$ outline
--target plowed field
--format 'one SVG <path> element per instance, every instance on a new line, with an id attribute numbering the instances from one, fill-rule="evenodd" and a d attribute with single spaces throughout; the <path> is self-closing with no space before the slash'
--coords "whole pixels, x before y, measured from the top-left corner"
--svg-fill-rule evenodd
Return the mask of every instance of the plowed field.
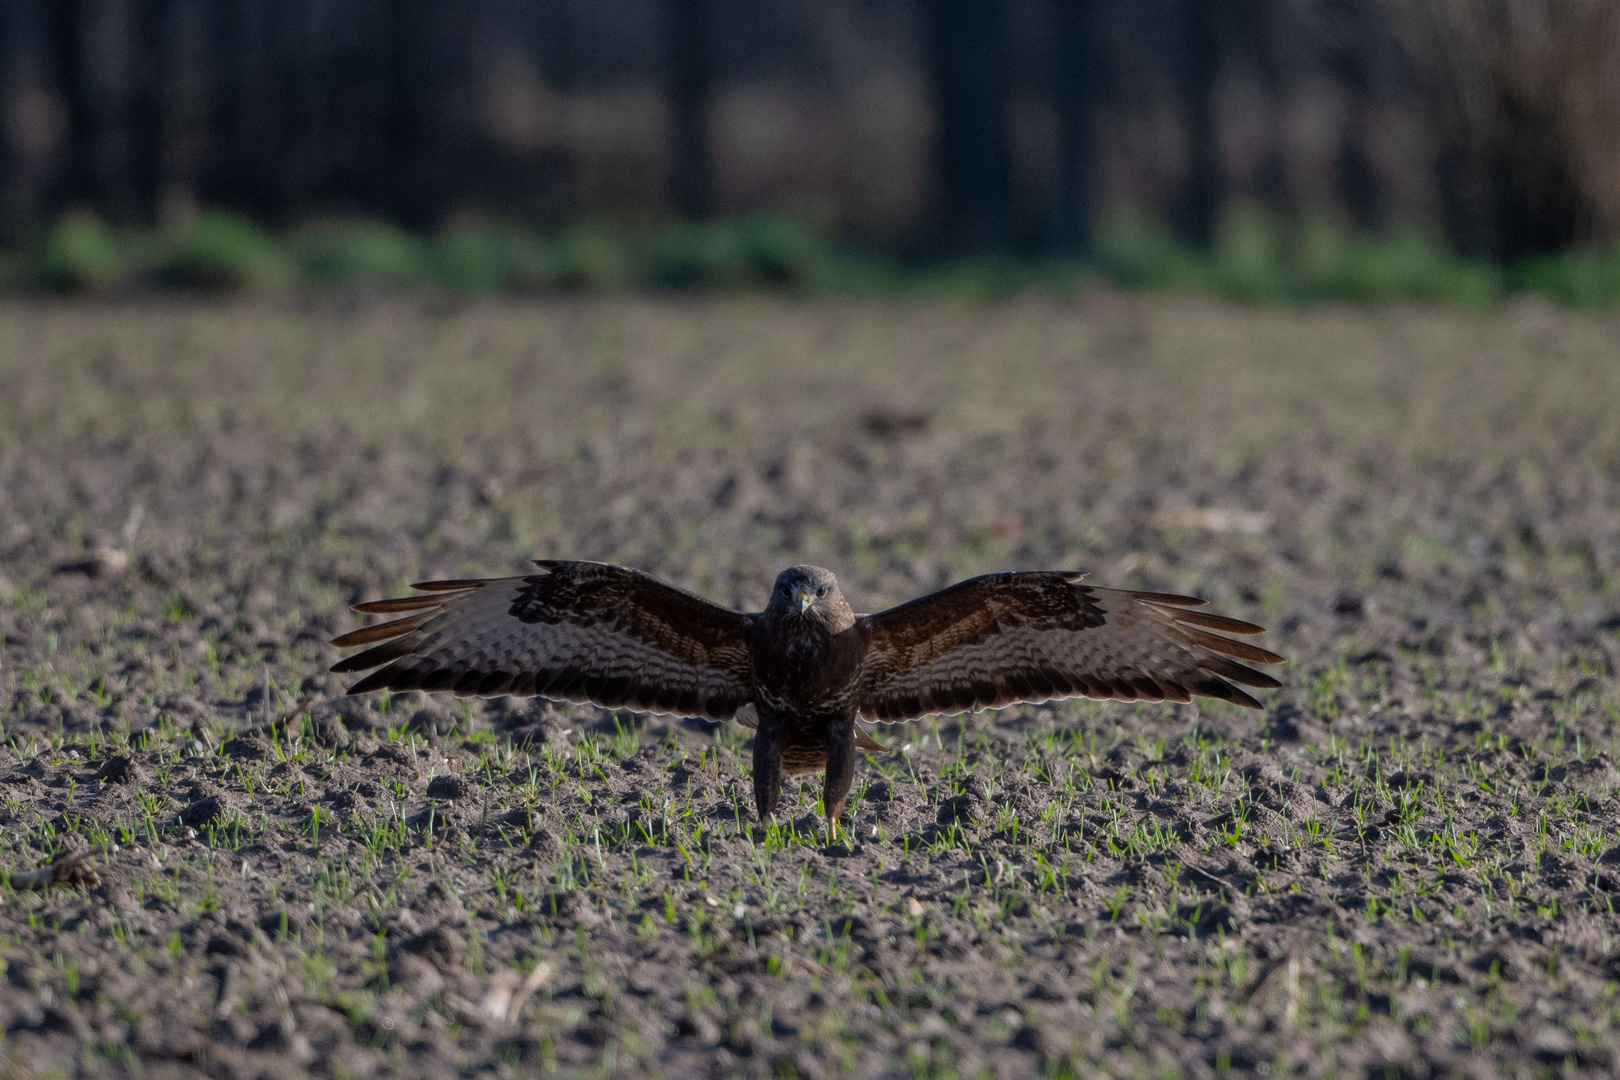
<path id="1" fill-rule="evenodd" d="M 1414 308 L 1281 311 L 1096 293 L 1074 304 L 902 305 L 671 300 L 450 307 L 407 302 L 0 305 L 0 868 L 0 1055 L 18 1075 L 507 1075 L 830 1076 L 1607 1075 L 1620 1065 L 1620 747 L 1620 322 L 1524 304 L 1496 313 Z M 875 610 L 980 571 L 1083 567 L 1098 584 L 1196 593 L 1272 631 L 1258 641 L 1290 658 L 1264 710 L 1076 701 L 876 728 L 889 750 L 860 762 L 847 843 L 829 847 L 816 819 L 816 781 L 790 781 L 779 826 L 753 821 L 747 728 L 513 700 L 344 698 L 328 639 L 361 623 L 346 607 L 428 577 L 519 574 L 530 556 L 626 562 L 727 604 L 758 611 L 781 568 L 806 561 L 833 568 L 858 610 Z"/>

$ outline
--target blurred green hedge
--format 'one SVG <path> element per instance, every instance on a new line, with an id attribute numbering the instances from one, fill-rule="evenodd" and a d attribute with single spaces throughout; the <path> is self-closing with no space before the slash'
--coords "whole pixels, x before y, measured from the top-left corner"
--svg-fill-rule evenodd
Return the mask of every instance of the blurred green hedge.
<path id="1" fill-rule="evenodd" d="M 1535 292 L 1577 308 L 1620 305 L 1620 246 L 1533 259 L 1505 269 L 1458 258 L 1434 237 L 1411 229 L 1375 236 L 1353 234 L 1322 218 L 1290 219 L 1252 207 L 1237 207 L 1225 217 L 1212 251 L 1195 252 L 1146 219 L 1119 218 L 1102 229 L 1090 259 L 979 258 L 916 266 L 836 249 L 805 227 L 781 217 L 751 216 L 709 223 L 645 224 L 590 220 L 547 235 L 497 220 L 458 220 L 433 237 L 419 237 L 382 221 L 318 219 L 276 236 L 233 214 L 202 211 L 171 227 L 133 232 L 115 230 L 85 210 L 67 213 L 29 250 L 0 254 L 0 287 L 101 294 L 147 288 L 180 288 L 231 293 L 297 290 L 436 290 L 462 295 L 642 290 L 763 291 L 856 296 L 937 296 L 989 298 L 1033 291 L 1069 296 L 1102 279 L 1130 289 L 1215 294 L 1246 303 L 1436 301 L 1477 306 L 1495 303 L 1511 292 Z"/>

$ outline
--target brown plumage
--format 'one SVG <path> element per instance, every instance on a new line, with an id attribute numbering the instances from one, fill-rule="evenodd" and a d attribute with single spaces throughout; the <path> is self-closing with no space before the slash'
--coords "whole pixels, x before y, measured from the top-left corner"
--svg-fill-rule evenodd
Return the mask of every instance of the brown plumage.
<path id="1" fill-rule="evenodd" d="M 356 611 L 406 616 L 340 636 L 334 646 L 373 646 L 334 665 L 333 672 L 374 671 L 352 687 L 351 694 L 381 689 L 530 696 L 724 720 L 751 703 L 757 714 L 754 756 L 755 803 L 762 818 L 774 814 L 784 773 L 825 770 L 824 800 L 831 830 L 846 801 L 857 748 L 882 750 L 858 721 L 884 722 L 1070 697 L 1185 702 L 1202 695 L 1258 709 L 1260 703 L 1239 687 L 1276 688 L 1278 680 L 1236 661 L 1282 663 L 1282 656 L 1222 634 L 1253 635 L 1264 631 L 1254 624 L 1193 610 L 1206 601 L 1168 594 L 1111 590 L 1084 585 L 1078 572 L 1003 573 L 977 577 L 875 615 L 854 614 L 829 570 L 793 566 L 779 575 L 765 611 L 751 615 L 727 609 L 632 569 L 584 561 L 540 561 L 540 573 L 518 578 L 429 582 L 413 586 L 426 595 L 362 603 Z"/>

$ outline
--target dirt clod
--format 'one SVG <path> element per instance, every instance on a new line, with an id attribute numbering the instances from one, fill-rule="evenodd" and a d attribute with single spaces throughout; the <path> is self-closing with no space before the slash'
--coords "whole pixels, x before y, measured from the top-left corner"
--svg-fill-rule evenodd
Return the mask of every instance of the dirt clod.
<path id="1" fill-rule="evenodd" d="M 315 743 L 324 748 L 337 748 L 347 745 L 351 739 L 341 720 L 330 716 L 322 716 L 313 721 L 312 736 Z"/>
<path id="2" fill-rule="evenodd" d="M 264 740 L 251 736 L 238 736 L 225 743 L 221 751 L 228 756 L 250 761 L 262 760 L 270 755 L 270 747 Z"/>
<path id="3" fill-rule="evenodd" d="M 96 774 L 96 778 L 109 783 L 121 785 L 133 785 L 142 783 L 146 779 L 145 772 L 130 755 L 122 754 L 113 756 L 106 760 Z"/>
<path id="4" fill-rule="evenodd" d="M 463 797 L 467 792 L 467 786 L 461 778 L 449 775 L 436 777 L 428 783 L 426 794 L 431 798 L 452 801 Z"/>
<path id="5" fill-rule="evenodd" d="M 465 952 L 465 940 L 452 929 L 444 925 L 439 925 L 407 939 L 400 946 L 405 952 L 420 956 L 430 961 L 442 971 L 448 971 L 458 966 Z"/>
<path id="6" fill-rule="evenodd" d="M 194 829 L 203 829 L 221 819 L 229 811 L 229 801 L 223 794 L 207 794 L 193 799 L 180 812 L 180 822 Z"/>

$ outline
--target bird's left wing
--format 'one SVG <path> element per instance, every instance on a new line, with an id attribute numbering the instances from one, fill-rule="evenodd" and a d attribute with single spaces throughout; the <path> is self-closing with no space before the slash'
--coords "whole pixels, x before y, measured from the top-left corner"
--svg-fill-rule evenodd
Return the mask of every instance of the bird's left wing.
<path id="1" fill-rule="evenodd" d="M 571 561 L 540 561 L 541 573 L 524 577 L 427 582 L 413 586 L 427 595 L 359 604 L 355 610 L 370 614 L 409 613 L 405 618 L 355 631 L 332 641 L 339 647 L 376 646 L 339 662 L 331 670 L 341 673 L 378 669 L 349 689 L 351 694 L 379 690 L 448 690 L 457 694 L 534 696 L 665 713 L 728 719 L 751 698 L 752 677 L 746 641 L 748 616 L 715 604 L 635 570 L 606 564 Z"/>
<path id="2" fill-rule="evenodd" d="M 1189 610 L 1206 602 L 1192 597 L 1097 588 L 1080 584 L 1080 573 L 1036 572 L 985 575 L 862 619 L 870 635 L 860 694 L 860 714 L 869 721 L 892 722 L 924 716 L 1077 696 L 1108 699 L 1188 702 L 1194 694 L 1259 708 L 1258 702 L 1234 684 L 1259 688 L 1279 687 L 1275 678 L 1236 662 L 1281 663 L 1281 655 L 1210 631 L 1247 635 L 1263 632 L 1254 624 Z"/>

